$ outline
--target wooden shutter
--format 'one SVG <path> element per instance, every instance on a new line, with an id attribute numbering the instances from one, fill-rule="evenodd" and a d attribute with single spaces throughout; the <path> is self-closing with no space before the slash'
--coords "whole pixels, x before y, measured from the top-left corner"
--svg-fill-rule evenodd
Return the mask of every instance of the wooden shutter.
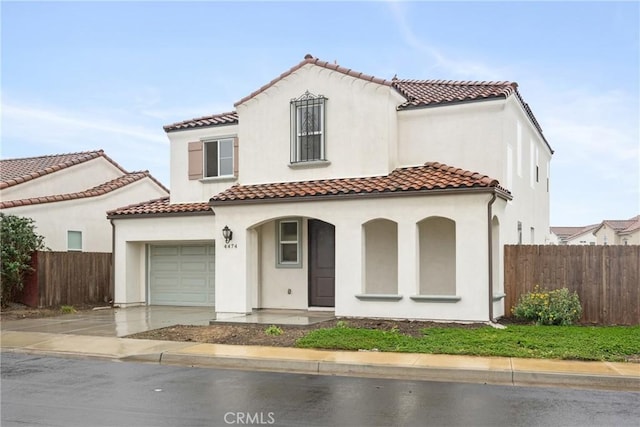
<path id="1" fill-rule="evenodd" d="M 203 141 L 197 141 L 188 143 L 188 170 L 189 180 L 194 180 L 203 178 Z"/>
<path id="2" fill-rule="evenodd" d="M 239 170 L 239 140 L 236 136 L 233 140 L 233 157 L 234 167 L 233 165 L 234 172 L 234 176 L 238 178 Z"/>

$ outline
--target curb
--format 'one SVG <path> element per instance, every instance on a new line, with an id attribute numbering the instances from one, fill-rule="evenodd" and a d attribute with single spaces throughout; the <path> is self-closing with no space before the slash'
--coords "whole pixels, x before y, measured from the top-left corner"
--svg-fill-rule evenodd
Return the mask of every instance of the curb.
<path id="1" fill-rule="evenodd" d="M 150 354 L 129 356 L 118 359 L 122 361 L 149 362 L 165 365 L 278 372 L 318 375 L 328 375 L 426 381 L 474 383 L 509 386 L 562 387 L 616 391 L 640 392 L 640 378 L 628 376 L 592 375 L 583 374 L 502 370 L 467 369 L 400 365 L 360 364 L 312 360 L 281 359 L 199 355 L 166 352 Z"/>

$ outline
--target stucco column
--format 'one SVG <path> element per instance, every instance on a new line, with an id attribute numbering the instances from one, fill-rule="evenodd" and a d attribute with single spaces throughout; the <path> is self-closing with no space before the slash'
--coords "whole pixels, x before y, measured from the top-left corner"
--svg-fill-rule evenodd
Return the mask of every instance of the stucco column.
<path id="1" fill-rule="evenodd" d="M 351 307 L 358 302 L 354 295 L 362 293 L 362 250 L 362 233 L 361 226 L 357 221 L 351 220 L 344 220 L 335 222 L 335 312 L 337 316 L 349 316 L 352 312 Z"/>
<path id="2" fill-rule="evenodd" d="M 405 300 L 418 293 L 418 258 L 419 254 L 418 239 L 418 228 L 414 221 L 400 221 L 398 224 L 398 294 L 403 296 Z"/>
<path id="3" fill-rule="evenodd" d="M 215 242 L 216 254 L 215 262 L 216 268 L 215 301 L 215 313 L 250 313 L 251 310 L 247 278 L 248 274 L 246 269 L 248 253 L 251 249 L 247 237 L 247 233 L 243 224 L 237 221 L 217 221 L 219 230 L 217 230 Z M 225 224 L 233 231 L 232 239 L 228 244 L 221 236 L 221 230 Z"/>

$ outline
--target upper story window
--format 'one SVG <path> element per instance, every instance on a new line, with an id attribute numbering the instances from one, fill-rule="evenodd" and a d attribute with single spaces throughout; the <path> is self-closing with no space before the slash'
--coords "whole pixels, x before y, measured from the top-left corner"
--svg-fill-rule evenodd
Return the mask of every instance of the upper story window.
<path id="1" fill-rule="evenodd" d="M 211 177 L 230 176 L 234 174 L 233 145 L 233 138 L 228 138 L 210 141 L 204 141 L 204 178 Z"/>
<path id="2" fill-rule="evenodd" d="M 207 139 L 189 143 L 188 168 L 189 179 L 223 178 L 236 177 L 238 173 L 238 139 L 234 137 L 225 137 L 214 139 Z"/>
<path id="3" fill-rule="evenodd" d="M 307 91 L 303 95 L 298 98 L 291 101 L 291 163 L 315 161 L 321 161 L 325 160 L 325 107 L 326 98 L 321 95 L 316 96 Z"/>

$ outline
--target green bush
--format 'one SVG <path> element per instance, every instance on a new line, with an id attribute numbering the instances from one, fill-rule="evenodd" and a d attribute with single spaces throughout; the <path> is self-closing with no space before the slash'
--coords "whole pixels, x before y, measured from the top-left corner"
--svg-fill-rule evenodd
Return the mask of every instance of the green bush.
<path id="1" fill-rule="evenodd" d="M 512 313 L 516 318 L 526 320 L 533 321 L 539 325 L 570 325 L 576 322 L 581 318 L 582 313 L 582 309 L 577 292 L 570 293 L 568 289 L 564 288 L 550 291 L 548 290 L 541 290 L 536 285 L 534 291 L 521 296 L 517 305 L 512 309 Z"/>
<path id="2" fill-rule="evenodd" d="M 279 326 L 273 325 L 271 325 L 265 329 L 265 334 L 271 336 L 279 336 L 283 334 L 283 330 Z"/>
<path id="3" fill-rule="evenodd" d="M 1 252 L 0 261 L 1 277 L 0 275 L 1 295 L 0 304 L 4 307 L 9 303 L 16 292 L 22 290 L 24 275 L 28 272 L 33 270 L 30 265 L 32 253 L 38 250 L 45 249 L 44 238 L 35 232 L 35 222 L 30 218 L 24 218 L 13 215 L 6 215 L 0 212 L 0 248 Z"/>

